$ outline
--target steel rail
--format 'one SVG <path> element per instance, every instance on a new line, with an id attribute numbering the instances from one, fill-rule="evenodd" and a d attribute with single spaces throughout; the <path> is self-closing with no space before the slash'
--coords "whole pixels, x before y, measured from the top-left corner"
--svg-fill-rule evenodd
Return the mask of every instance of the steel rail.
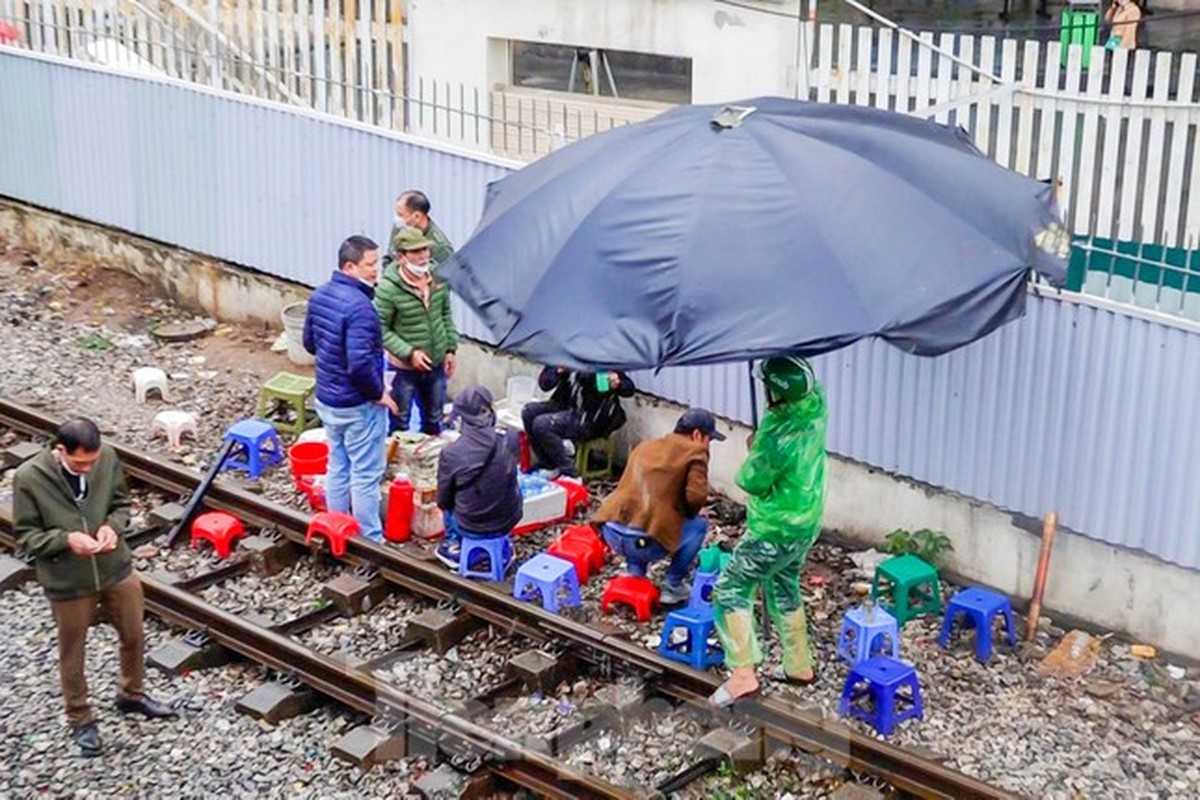
<path id="1" fill-rule="evenodd" d="M 212 641 L 251 660 L 294 677 L 317 692 L 358 711 L 406 725 L 413 721 L 451 737 L 456 746 L 479 758 L 482 765 L 501 778 L 545 796 L 568 800 L 581 797 L 625 800 L 636 795 L 599 778 L 567 768 L 548 757 L 376 678 L 371 672 L 312 650 L 286 635 L 287 624 L 267 629 L 215 606 L 185 590 L 140 572 L 147 611 L 164 621 L 188 629 L 203 631 Z M 0 515 L 0 546 L 15 548 L 11 519 Z M 324 608 L 316 614 L 336 616 Z"/>
<path id="2" fill-rule="evenodd" d="M 537 640 L 567 642 L 627 666 L 657 682 L 656 692 L 690 703 L 701 703 L 720 683 L 713 676 L 668 660 L 627 640 L 550 613 L 535 605 L 519 602 L 483 583 L 461 578 L 433 561 L 416 558 L 393 546 L 381 546 L 356 537 L 347 542 L 347 561 L 371 565 L 387 580 L 428 598 L 454 600 L 464 612 L 507 632 Z M 757 725 L 773 738 L 859 772 L 865 772 L 917 797 L 953 800 L 1002 800 L 1016 795 L 894 745 L 860 733 L 839 722 L 772 698 L 759 698 L 740 702 L 735 709 L 739 722 Z M 207 506 L 235 513 L 246 523 L 276 530 L 289 540 L 304 545 L 308 516 L 241 490 L 217 483 L 212 486 L 204 499 Z M 201 478 L 197 472 L 112 442 L 128 473 L 154 486 L 185 494 L 197 486 Z M 0 423 L 38 436 L 55 431 L 58 421 L 27 407 L 0 398 Z"/>

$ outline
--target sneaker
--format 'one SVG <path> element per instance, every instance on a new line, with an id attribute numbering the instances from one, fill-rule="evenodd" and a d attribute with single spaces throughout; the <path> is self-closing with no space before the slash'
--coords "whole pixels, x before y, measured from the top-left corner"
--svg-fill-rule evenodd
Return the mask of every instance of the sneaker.
<path id="1" fill-rule="evenodd" d="M 666 583 L 660 593 L 659 601 L 663 605 L 676 605 L 687 602 L 690 596 L 691 588 L 686 582 L 675 585 Z"/>
<path id="2" fill-rule="evenodd" d="M 443 541 L 436 547 L 435 556 L 443 565 L 452 570 L 458 571 L 461 553 L 461 546 L 459 542 Z"/>

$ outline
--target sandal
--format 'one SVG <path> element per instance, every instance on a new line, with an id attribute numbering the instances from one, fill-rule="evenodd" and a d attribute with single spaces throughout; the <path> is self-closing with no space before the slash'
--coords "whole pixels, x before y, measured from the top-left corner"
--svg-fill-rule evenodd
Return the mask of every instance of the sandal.
<path id="1" fill-rule="evenodd" d="M 726 684 L 722 683 L 709 697 L 707 702 L 718 708 L 728 708 L 738 701 L 743 699 L 757 697 L 760 693 L 761 687 L 735 697 L 730 692 Z"/>
<path id="2" fill-rule="evenodd" d="M 778 665 L 768 674 L 772 681 L 786 683 L 790 685 L 801 687 L 811 686 L 817 682 L 819 676 L 814 668 L 812 678 L 804 679 L 795 678 L 787 674 L 782 665 Z"/>

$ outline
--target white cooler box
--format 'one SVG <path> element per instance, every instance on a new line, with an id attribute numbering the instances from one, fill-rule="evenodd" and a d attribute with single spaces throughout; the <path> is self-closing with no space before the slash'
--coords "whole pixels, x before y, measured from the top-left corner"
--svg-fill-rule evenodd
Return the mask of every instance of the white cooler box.
<path id="1" fill-rule="evenodd" d="M 523 515 L 513 533 L 521 534 L 533 531 L 552 523 L 560 521 L 568 516 L 568 494 L 564 488 L 556 483 L 549 481 L 535 473 L 520 473 L 518 478 L 523 500 Z"/>

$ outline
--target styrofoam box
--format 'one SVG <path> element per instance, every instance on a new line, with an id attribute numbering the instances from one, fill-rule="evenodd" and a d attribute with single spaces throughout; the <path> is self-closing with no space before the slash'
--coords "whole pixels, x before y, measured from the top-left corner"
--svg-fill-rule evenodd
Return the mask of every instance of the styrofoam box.
<path id="1" fill-rule="evenodd" d="M 518 478 L 523 498 L 523 516 L 514 530 L 518 532 L 527 532 L 560 520 L 567 516 L 567 492 L 560 486 L 536 474 L 519 474 Z"/>

